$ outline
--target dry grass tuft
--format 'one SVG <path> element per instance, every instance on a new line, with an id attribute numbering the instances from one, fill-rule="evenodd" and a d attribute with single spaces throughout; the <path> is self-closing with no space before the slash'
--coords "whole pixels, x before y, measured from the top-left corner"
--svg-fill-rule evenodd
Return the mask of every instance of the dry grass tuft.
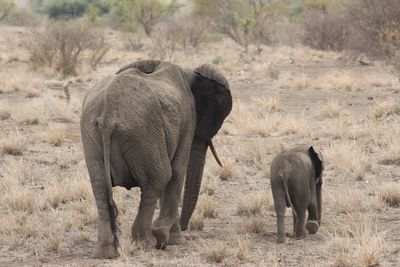
<path id="1" fill-rule="evenodd" d="M 237 242 L 237 246 L 236 255 L 237 259 L 241 260 L 246 260 L 248 257 L 248 240 L 244 237 L 238 237 Z"/>
<path id="2" fill-rule="evenodd" d="M 208 218 L 216 218 L 217 214 L 216 209 L 216 205 L 215 201 L 209 196 L 204 194 L 200 196 L 197 204 L 197 208 L 199 212 L 203 214 L 203 217 Z"/>
<path id="3" fill-rule="evenodd" d="M 400 114 L 400 104 L 398 103 L 393 99 L 389 99 L 384 101 L 375 103 L 375 104 L 371 109 L 370 113 L 369 114 L 370 117 L 378 119 L 378 118 L 382 118 L 397 114 Z"/>
<path id="4" fill-rule="evenodd" d="M 11 116 L 11 108 L 8 103 L 4 102 L 5 101 L 0 101 L 0 121 L 2 120 L 6 120 L 10 118 Z"/>
<path id="5" fill-rule="evenodd" d="M 386 205 L 390 207 L 395 207 L 400 206 L 400 184 L 398 183 L 392 182 L 388 182 L 380 185 L 377 189 L 377 193 L 380 200 Z"/>
<path id="6" fill-rule="evenodd" d="M 253 105 L 258 108 L 261 112 L 275 112 L 282 111 L 284 110 L 280 102 L 280 101 L 279 97 L 260 97 L 252 99 Z"/>
<path id="7" fill-rule="evenodd" d="M 337 117 L 343 112 L 343 108 L 339 103 L 338 101 L 334 99 L 331 99 L 327 101 L 325 105 L 323 105 L 322 110 L 321 108 L 320 114 L 322 117 L 326 117 L 331 118 Z"/>
<path id="8" fill-rule="evenodd" d="M 226 245 L 220 241 L 217 241 L 216 243 L 210 244 L 205 245 L 203 249 L 203 253 L 206 259 L 211 262 L 221 263 L 229 254 L 228 250 Z"/>
<path id="9" fill-rule="evenodd" d="M 273 201 L 271 196 L 267 192 L 261 191 L 259 192 L 253 192 L 239 197 L 237 205 L 237 214 L 240 215 L 259 215 L 265 210 L 272 210 L 273 208 Z"/>
<path id="10" fill-rule="evenodd" d="M 17 130 L 14 136 L 10 137 L 0 140 L 0 152 L 4 154 L 14 155 L 15 156 L 22 155 L 23 153 L 26 149 L 27 145 L 27 141 L 25 137 L 20 134 Z"/>
<path id="11" fill-rule="evenodd" d="M 235 169 L 235 164 L 231 162 L 225 162 L 224 166 L 220 169 L 219 175 L 219 179 L 223 180 L 221 181 L 226 181 L 237 175 L 237 173 Z"/>
<path id="12" fill-rule="evenodd" d="M 36 205 L 36 196 L 34 192 L 32 190 L 21 187 L 13 187 L 10 191 L 6 191 L 3 196 L 2 199 L 2 203 L 12 210 L 32 213 L 35 209 Z"/>
<path id="13" fill-rule="evenodd" d="M 201 193 L 202 193 L 206 194 L 210 196 L 214 194 L 218 187 L 219 180 L 218 182 L 218 180 L 215 176 L 211 175 L 207 175 L 205 180 L 201 187 Z"/>
<path id="14" fill-rule="evenodd" d="M 194 212 L 189 222 L 189 229 L 191 230 L 198 231 L 202 231 L 204 228 L 204 222 L 203 218 L 204 216 L 202 212 L 198 211 L 197 211 L 195 212 Z"/>
<path id="15" fill-rule="evenodd" d="M 243 224 L 239 230 L 244 233 L 249 233 L 260 234 L 265 232 L 265 230 L 266 224 L 264 218 L 254 217 L 249 220 Z"/>
<path id="16" fill-rule="evenodd" d="M 334 266 L 379 266 L 381 262 L 385 246 L 385 233 L 378 229 L 377 223 L 368 216 L 363 215 L 347 217 L 345 222 L 341 221 L 332 226 L 332 230 L 328 234 L 331 251 L 335 257 L 335 262 Z"/>
<path id="17" fill-rule="evenodd" d="M 378 211 L 384 209 L 381 203 L 377 197 L 371 196 L 364 194 L 361 190 L 352 188 L 353 187 L 347 187 L 349 188 L 342 189 L 340 193 L 340 197 L 337 197 L 337 194 L 328 194 L 326 195 L 328 199 L 326 202 L 339 214 L 351 214 L 357 212 L 364 212 L 368 210 L 376 210 Z"/>
<path id="18" fill-rule="evenodd" d="M 345 142 L 333 144 L 325 150 L 325 154 L 329 163 L 334 167 L 344 174 L 357 180 L 363 180 L 367 172 L 371 170 L 372 166 L 368 158 L 366 153 L 363 148 L 359 143 L 348 141 L 343 141 Z"/>
<path id="19" fill-rule="evenodd" d="M 48 129 L 44 132 L 43 136 L 43 140 L 48 143 L 54 146 L 60 146 L 63 142 L 66 136 L 66 127 L 64 124 L 58 123 L 53 124 L 49 125 Z"/>

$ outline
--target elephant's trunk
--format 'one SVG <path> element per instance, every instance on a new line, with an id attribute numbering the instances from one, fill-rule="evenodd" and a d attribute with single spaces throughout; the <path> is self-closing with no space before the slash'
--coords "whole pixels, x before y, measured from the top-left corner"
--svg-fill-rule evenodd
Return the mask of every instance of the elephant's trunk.
<path id="1" fill-rule="evenodd" d="M 207 149 L 208 147 L 207 142 L 198 140 L 195 139 L 192 144 L 185 185 L 183 205 L 181 213 L 180 223 L 182 231 L 187 230 L 189 221 L 194 210 L 196 206 L 201 185 L 201 182 L 204 168 Z"/>

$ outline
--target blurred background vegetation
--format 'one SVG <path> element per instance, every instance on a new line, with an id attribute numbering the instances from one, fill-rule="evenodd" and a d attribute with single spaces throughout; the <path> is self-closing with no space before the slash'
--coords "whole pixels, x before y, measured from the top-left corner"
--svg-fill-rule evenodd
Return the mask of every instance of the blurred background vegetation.
<path id="1" fill-rule="evenodd" d="M 117 30 L 127 33 L 127 49 L 140 49 L 142 38 L 151 38 L 155 48 L 160 50 L 158 57 L 164 59 L 169 57 L 178 46 L 196 48 L 207 42 L 216 42 L 225 38 L 229 38 L 241 47 L 240 53 L 248 53 L 250 49 L 256 54 L 262 52 L 262 46 L 285 45 L 289 46 L 302 45 L 319 50 L 344 52 L 356 56 L 362 54 L 372 58 L 394 63 L 399 62 L 400 40 L 400 0 L 229 0 L 29 0 L 0 0 L 0 24 L 16 26 L 36 26 L 50 30 L 49 23 L 79 21 L 97 28 Z"/>

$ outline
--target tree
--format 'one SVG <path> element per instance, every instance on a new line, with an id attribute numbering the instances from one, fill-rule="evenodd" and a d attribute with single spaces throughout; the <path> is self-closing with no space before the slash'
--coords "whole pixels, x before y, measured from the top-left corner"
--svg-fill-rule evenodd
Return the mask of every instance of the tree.
<path id="1" fill-rule="evenodd" d="M 194 0 L 194 13 L 200 16 L 206 16 L 212 20 L 217 31 L 226 35 L 238 44 L 244 47 L 246 52 L 250 43 L 256 43 L 260 41 L 265 42 L 270 42 L 270 32 L 273 26 L 282 12 L 284 6 L 281 1 L 271 0 L 223 0 L 219 1 L 211 0 Z"/>
<path id="2" fill-rule="evenodd" d="M 152 30 L 156 24 L 163 20 L 169 16 L 173 15 L 181 6 L 174 0 L 166 1 L 168 0 L 123 0 L 121 1 L 115 1 L 114 4 L 117 10 L 117 14 L 122 18 L 122 21 L 126 28 L 130 29 L 135 28 L 136 25 L 140 25 L 148 36 L 151 35 Z"/>
<path id="3" fill-rule="evenodd" d="M 13 1 L 11 0 L 0 0 L 0 20 L 1 20 L 8 16 L 10 12 L 14 9 L 15 6 Z"/>

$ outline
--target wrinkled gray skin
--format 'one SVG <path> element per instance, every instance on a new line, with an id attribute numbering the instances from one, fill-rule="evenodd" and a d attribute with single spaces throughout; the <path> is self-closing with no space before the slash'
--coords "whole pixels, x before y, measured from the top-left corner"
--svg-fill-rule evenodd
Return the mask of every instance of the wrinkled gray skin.
<path id="1" fill-rule="evenodd" d="M 271 186 L 277 218 L 277 242 L 286 242 L 286 236 L 284 224 L 284 219 L 286 207 L 291 207 L 293 212 L 293 227 L 296 238 L 303 238 L 307 233 L 314 234 L 317 232 L 321 219 L 322 206 L 321 202 L 322 174 L 324 167 L 321 155 L 311 146 L 300 146 L 288 151 L 278 154 L 272 162 L 270 168 Z M 305 223 L 306 209 L 308 213 L 307 223 Z"/>
<path id="2" fill-rule="evenodd" d="M 183 69 L 171 63 L 154 60 L 145 60 L 130 64 L 118 71 L 116 75 L 106 78 L 94 86 L 85 96 L 81 119 L 81 132 L 85 158 L 98 210 L 98 240 L 93 256 L 97 258 L 113 258 L 118 256 L 117 249 L 118 245 L 116 220 L 117 209 L 112 197 L 112 186 L 122 186 L 129 189 L 138 185 L 141 189 L 141 199 L 137 215 L 132 227 L 132 238 L 142 242 L 144 246 L 162 248 L 167 244 L 178 244 L 184 241 L 181 230 L 186 228 L 197 201 L 207 149 L 232 107 L 232 100 L 227 79 L 212 65 L 203 65 L 193 71 Z M 186 180 L 183 206 L 180 222 L 178 211 L 178 204 L 186 175 Z M 151 224 L 156 204 L 160 198 L 160 216 Z"/>

